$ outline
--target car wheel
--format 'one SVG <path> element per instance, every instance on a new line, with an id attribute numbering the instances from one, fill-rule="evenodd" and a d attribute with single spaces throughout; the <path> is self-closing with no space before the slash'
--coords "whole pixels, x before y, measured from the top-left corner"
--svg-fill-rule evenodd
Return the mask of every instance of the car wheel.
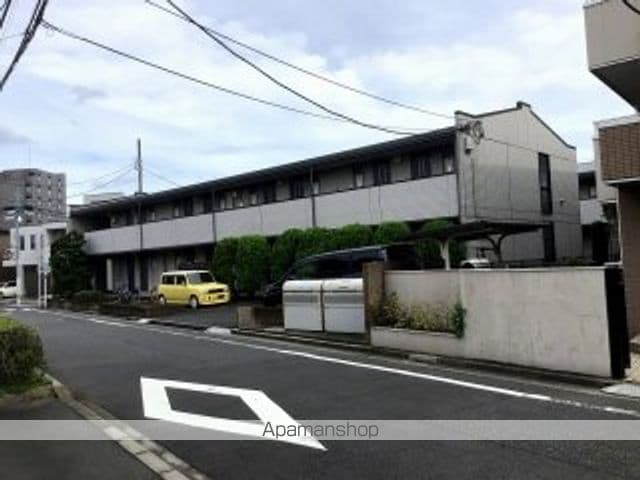
<path id="1" fill-rule="evenodd" d="M 189 304 L 190 308 L 195 309 L 196 309 L 199 307 L 199 303 L 197 297 L 195 296 L 191 296 L 189 300 Z"/>
<path id="2" fill-rule="evenodd" d="M 167 304 L 167 301 L 164 295 L 160 295 L 158 298 L 159 303 L 164 306 Z"/>

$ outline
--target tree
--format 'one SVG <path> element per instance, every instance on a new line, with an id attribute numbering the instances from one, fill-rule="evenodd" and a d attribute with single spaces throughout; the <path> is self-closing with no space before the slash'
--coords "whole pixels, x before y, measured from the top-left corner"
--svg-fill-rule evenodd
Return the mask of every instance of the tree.
<path id="1" fill-rule="evenodd" d="M 54 293 L 65 296 L 70 296 L 75 293 L 89 288 L 91 275 L 89 269 L 87 256 L 83 249 L 85 242 L 83 235 L 77 232 L 69 232 L 52 243 L 51 248 L 50 264 L 53 282 L 53 289 Z"/>
<path id="2" fill-rule="evenodd" d="M 403 222 L 394 222 L 390 221 L 388 222 L 384 222 L 377 227 L 373 236 L 373 244 L 379 245 L 383 245 L 403 240 L 409 235 L 411 231 L 408 225 Z"/>
<path id="3" fill-rule="evenodd" d="M 213 266 L 214 277 L 219 281 L 226 284 L 235 289 L 235 278 L 234 271 L 238 242 L 238 238 L 227 238 L 219 241 L 216 245 L 214 253 Z"/>
<path id="4" fill-rule="evenodd" d="M 296 260 L 298 251 L 300 247 L 304 234 L 303 230 L 293 228 L 285 231 L 276 239 L 273 245 L 271 255 L 271 278 L 275 280 L 279 279 L 293 264 Z"/>
<path id="5" fill-rule="evenodd" d="M 370 227 L 359 224 L 349 224 L 333 231 L 331 243 L 331 247 L 336 250 L 362 247 L 367 246 L 372 244 L 372 231 Z"/>
<path id="6" fill-rule="evenodd" d="M 270 252 L 269 245 L 265 237 L 257 235 L 248 235 L 238 238 L 235 265 L 236 288 L 240 293 L 253 296 L 259 288 L 269 281 Z"/>
<path id="7" fill-rule="evenodd" d="M 328 251 L 332 249 L 332 231 L 328 229 L 316 227 L 303 230 L 301 233 L 301 237 L 296 254 L 296 260 Z"/>
<path id="8" fill-rule="evenodd" d="M 439 241 L 432 239 L 425 239 L 416 243 L 416 248 L 421 264 L 423 268 L 444 268 L 444 260 L 441 255 Z M 451 266 L 456 268 L 466 257 L 466 247 L 462 244 L 456 241 L 449 241 L 449 251 Z M 444 219 L 433 219 L 425 222 L 419 231 L 432 233 L 452 225 L 452 223 Z"/>

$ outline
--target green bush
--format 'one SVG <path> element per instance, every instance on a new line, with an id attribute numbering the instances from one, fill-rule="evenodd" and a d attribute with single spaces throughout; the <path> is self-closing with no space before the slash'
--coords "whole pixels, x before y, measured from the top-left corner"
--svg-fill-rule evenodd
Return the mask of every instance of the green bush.
<path id="1" fill-rule="evenodd" d="M 235 278 L 234 269 L 238 244 L 238 238 L 226 238 L 218 242 L 215 247 L 212 270 L 217 281 L 227 284 L 232 288 L 235 288 Z"/>
<path id="2" fill-rule="evenodd" d="M 83 290 L 73 294 L 72 298 L 73 302 L 80 304 L 97 304 L 103 302 L 103 294 L 101 291 L 93 290 Z"/>
<path id="3" fill-rule="evenodd" d="M 331 242 L 331 250 L 337 250 L 355 248 L 372 245 L 372 229 L 368 226 L 357 224 L 349 224 L 333 231 Z"/>
<path id="4" fill-rule="evenodd" d="M 11 319 L 0 317 L 0 385 L 7 385 L 24 382 L 31 379 L 37 374 L 37 370 L 44 368 L 44 355 L 41 341 L 36 331 Z"/>
<path id="5" fill-rule="evenodd" d="M 273 245 L 271 255 L 271 278 L 275 280 L 280 279 L 284 274 L 293 264 L 296 260 L 298 251 L 304 234 L 303 230 L 293 228 L 285 231 L 276 239 Z"/>
<path id="6" fill-rule="evenodd" d="M 296 255 L 296 260 L 298 260 L 313 255 L 332 250 L 332 231 L 325 228 L 315 227 L 317 228 L 310 228 L 302 231 Z"/>
<path id="7" fill-rule="evenodd" d="M 89 286 L 91 277 L 88 266 L 88 260 L 83 248 L 85 243 L 83 235 L 76 232 L 70 232 L 53 242 L 51 246 L 51 255 L 50 262 L 53 281 L 53 293 L 68 297 L 82 290 L 86 290 Z"/>
<path id="8" fill-rule="evenodd" d="M 431 239 L 427 239 L 416 242 L 416 249 L 422 268 L 444 268 L 444 260 L 441 255 L 440 250 L 440 244 L 437 240 Z M 466 249 L 465 245 L 454 240 L 449 242 L 449 252 L 451 265 L 453 268 L 458 267 L 461 262 L 466 258 Z M 421 232 L 434 232 L 452 225 L 452 223 L 444 219 L 434 219 L 426 222 L 420 229 Z"/>
<path id="9" fill-rule="evenodd" d="M 385 296 L 373 312 L 374 324 L 378 326 L 387 326 L 395 328 L 404 328 L 414 330 L 445 332 L 454 333 L 459 339 L 464 335 L 466 311 L 459 300 L 452 307 L 442 304 L 433 305 L 425 304 L 414 304 L 407 306 L 401 303 L 396 292 Z"/>
<path id="10" fill-rule="evenodd" d="M 372 241 L 375 245 L 383 245 L 403 240 L 409 235 L 411 231 L 408 225 L 402 222 L 384 222 L 376 228 Z"/>
<path id="11" fill-rule="evenodd" d="M 238 238 L 235 265 L 236 288 L 238 292 L 246 295 L 253 296 L 259 288 L 269 281 L 270 250 L 269 245 L 265 237 L 257 235 L 249 235 Z"/>

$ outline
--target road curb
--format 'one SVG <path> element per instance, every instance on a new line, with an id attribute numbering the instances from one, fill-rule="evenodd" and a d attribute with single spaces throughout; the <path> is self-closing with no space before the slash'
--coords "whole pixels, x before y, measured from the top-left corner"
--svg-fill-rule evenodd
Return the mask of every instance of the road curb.
<path id="1" fill-rule="evenodd" d="M 122 449 L 155 473 L 161 478 L 168 480 L 209 480 L 209 477 L 192 467 L 168 450 L 157 443 L 146 438 L 141 434 L 130 427 L 123 421 L 119 420 L 102 408 L 85 400 L 81 401 L 76 398 L 69 389 L 56 379 L 47 374 L 56 397 L 63 403 L 87 420 L 109 420 L 122 425 L 118 429 L 125 432 L 130 436 L 138 438 L 140 440 L 120 439 L 105 431 Z"/>
<path id="2" fill-rule="evenodd" d="M 543 380 L 576 385 L 601 388 L 615 384 L 614 380 L 608 378 L 583 375 L 567 372 L 558 372 L 528 367 L 478 360 L 423 354 L 405 351 L 371 346 L 364 344 L 357 344 L 299 336 L 253 330 L 231 329 L 232 334 L 260 338 L 264 338 L 286 342 L 333 348 L 342 350 L 364 352 L 387 357 L 412 361 L 417 363 L 444 366 L 461 369 L 483 370 L 488 372 L 508 374 L 538 380 Z"/>

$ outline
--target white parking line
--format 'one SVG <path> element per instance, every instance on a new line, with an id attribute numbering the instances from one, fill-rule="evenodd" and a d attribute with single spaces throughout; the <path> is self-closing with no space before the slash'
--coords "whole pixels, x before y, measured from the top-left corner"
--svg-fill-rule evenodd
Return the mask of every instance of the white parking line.
<path id="1" fill-rule="evenodd" d="M 374 364 L 355 361 L 300 351 L 271 347 L 211 336 L 199 336 L 188 333 L 133 323 L 126 323 L 115 321 L 55 312 L 37 312 L 53 314 L 64 317 L 88 321 L 93 323 L 122 328 L 130 328 L 205 341 L 214 342 L 262 351 L 299 357 L 334 364 L 359 368 L 445 384 L 517 398 L 546 402 L 567 406 L 635 417 L 640 418 L 640 411 L 609 406 L 604 406 L 532 393 L 473 382 L 466 381 L 453 378 Z"/>

